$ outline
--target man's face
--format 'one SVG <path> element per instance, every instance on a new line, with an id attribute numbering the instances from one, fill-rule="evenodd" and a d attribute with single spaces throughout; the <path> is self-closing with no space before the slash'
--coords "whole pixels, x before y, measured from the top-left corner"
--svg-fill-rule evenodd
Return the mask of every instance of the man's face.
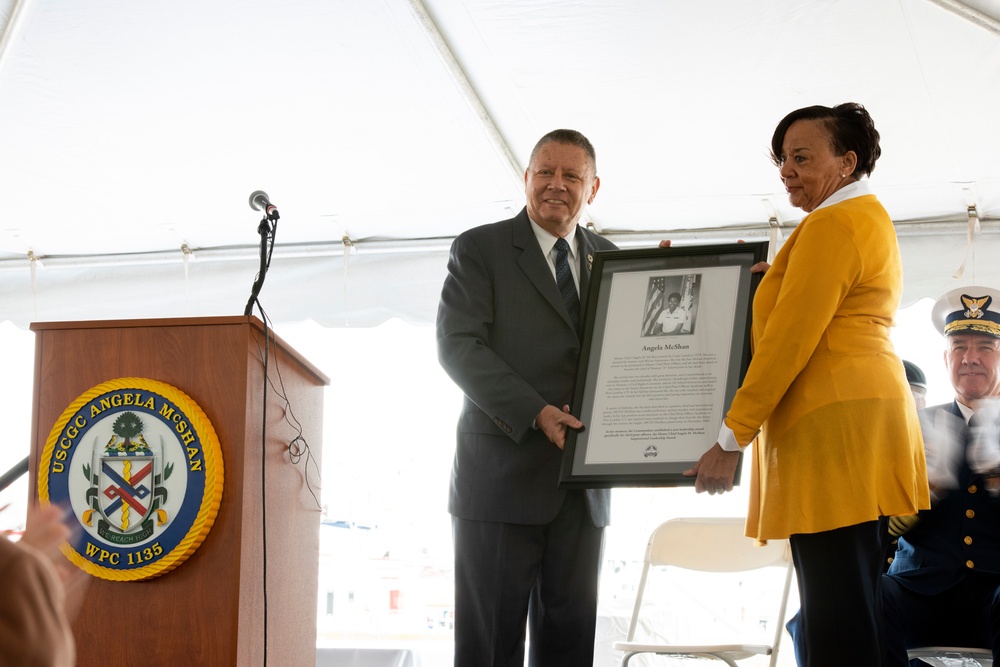
<path id="1" fill-rule="evenodd" d="M 1000 397 L 1000 340 L 988 335 L 972 333 L 957 333 L 948 336 L 945 362 L 951 376 L 952 383 L 961 402 L 967 405 L 984 398 Z"/>
<path id="2" fill-rule="evenodd" d="M 525 190 L 528 215 L 537 223 L 555 236 L 562 237 L 578 222 L 585 205 L 593 201 L 599 187 L 599 182 L 585 150 L 572 144 L 549 142 L 540 147 L 525 173 Z"/>

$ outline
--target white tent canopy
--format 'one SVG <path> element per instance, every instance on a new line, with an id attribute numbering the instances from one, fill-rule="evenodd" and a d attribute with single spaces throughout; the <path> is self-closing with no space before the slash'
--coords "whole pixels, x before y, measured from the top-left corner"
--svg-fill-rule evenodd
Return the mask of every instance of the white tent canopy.
<path id="1" fill-rule="evenodd" d="M 331 326 L 367 326 L 397 316 L 416 323 L 432 322 L 450 239 L 468 227 L 510 216 L 523 205 L 522 170 L 536 138 L 559 126 L 587 133 L 597 148 L 602 188 L 589 214 L 595 228 L 626 246 L 668 238 L 687 243 L 786 236 L 803 214 L 789 206 L 767 152 L 772 128 L 785 113 L 800 106 L 856 101 L 869 108 L 882 135 L 883 154 L 871 183 L 897 224 L 906 269 L 906 303 L 967 283 L 1000 283 L 1000 123 L 1000 0 L 797 0 L 686 2 L 659 0 L 179 0 L 172 2 L 0 0 L 0 318 L 16 322 L 242 314 L 258 264 L 257 214 L 246 203 L 251 191 L 265 189 L 282 214 L 274 257 L 260 300 L 275 321 L 313 319 Z"/>

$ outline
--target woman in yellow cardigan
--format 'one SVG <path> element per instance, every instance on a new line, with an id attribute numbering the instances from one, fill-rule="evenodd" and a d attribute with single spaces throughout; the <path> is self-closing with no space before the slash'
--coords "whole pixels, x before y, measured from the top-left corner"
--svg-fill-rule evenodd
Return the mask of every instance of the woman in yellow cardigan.
<path id="1" fill-rule="evenodd" d="M 785 243 L 758 286 L 753 305 L 752 339 L 753 356 L 743 383 L 734 398 L 717 442 L 686 475 L 696 476 L 696 491 L 713 494 L 731 490 L 740 449 L 755 440 L 746 535 L 762 541 L 789 537 L 798 580 L 801 604 L 801 635 L 809 667 L 848 663 L 861 667 L 879 666 L 881 545 L 885 516 L 911 514 L 930 505 L 919 422 L 902 368 L 889 337 L 902 288 L 901 262 L 892 220 L 864 182 L 880 156 L 879 135 L 863 106 L 848 102 L 832 108 L 817 106 L 796 110 L 779 122 L 772 139 L 772 155 L 792 204 L 808 213 Z"/>

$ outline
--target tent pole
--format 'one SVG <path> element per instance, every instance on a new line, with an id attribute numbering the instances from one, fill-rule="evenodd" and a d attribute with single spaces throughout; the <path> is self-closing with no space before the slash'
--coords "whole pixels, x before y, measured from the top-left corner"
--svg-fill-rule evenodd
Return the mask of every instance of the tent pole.
<path id="1" fill-rule="evenodd" d="M 490 141 L 507 162 L 513 177 L 513 181 L 518 193 L 523 189 L 523 181 L 525 169 L 514 154 L 508 142 L 498 127 L 478 92 L 475 88 L 422 0 L 407 0 L 411 10 L 426 32 L 437 52 L 445 64 L 464 97 L 474 111 Z"/>
<path id="2" fill-rule="evenodd" d="M 0 71 L 2 71 L 8 48 L 11 43 L 14 39 L 20 25 L 24 7 L 27 3 L 27 0 L 15 0 L 7 22 L 0 37 Z"/>
<path id="3" fill-rule="evenodd" d="M 965 19 L 1000 36 L 1000 20 L 984 13 L 974 8 L 959 0 L 928 0 L 931 2 Z"/>

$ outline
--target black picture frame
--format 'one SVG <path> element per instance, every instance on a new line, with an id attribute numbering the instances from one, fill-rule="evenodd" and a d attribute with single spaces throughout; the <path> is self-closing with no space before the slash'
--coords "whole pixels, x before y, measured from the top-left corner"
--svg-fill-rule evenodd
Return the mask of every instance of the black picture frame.
<path id="1" fill-rule="evenodd" d="M 766 259 L 768 242 L 755 242 L 595 252 L 591 259 L 591 274 L 580 360 L 571 411 L 585 424 L 581 431 L 570 431 L 564 448 L 559 488 L 584 488 L 693 486 L 695 479 L 682 476 L 716 441 L 721 423 L 750 363 L 751 303 L 762 273 L 751 273 L 751 266 Z M 739 483 L 742 454 L 734 482 Z"/>

